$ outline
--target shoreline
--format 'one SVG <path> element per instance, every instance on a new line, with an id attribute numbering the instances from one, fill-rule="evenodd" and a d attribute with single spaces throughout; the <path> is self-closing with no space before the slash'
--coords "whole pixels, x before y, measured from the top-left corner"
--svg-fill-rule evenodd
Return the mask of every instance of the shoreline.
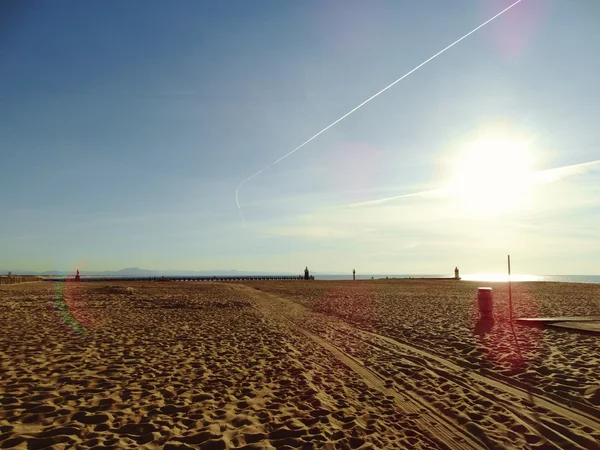
<path id="1" fill-rule="evenodd" d="M 316 275 L 314 280 L 305 280 L 299 277 L 275 276 L 249 276 L 229 277 L 225 276 L 195 277 L 185 276 L 181 277 L 173 276 L 157 277 L 121 277 L 87 276 L 80 276 L 79 283 L 98 282 L 114 282 L 119 283 L 130 282 L 159 282 L 164 283 L 168 282 L 187 283 L 209 283 L 214 282 L 221 283 L 226 282 L 237 283 L 257 281 L 266 281 L 275 282 L 279 281 L 294 282 L 342 283 L 349 282 L 359 283 L 372 282 L 387 282 L 400 284 L 406 282 L 447 282 L 451 281 L 484 285 L 507 285 L 509 280 L 477 280 L 461 278 L 457 279 L 453 277 L 419 277 L 359 278 L 355 280 L 348 278 L 320 278 Z M 599 285 L 600 281 L 562 280 L 541 279 L 537 280 L 523 280 L 517 279 L 510 282 L 515 285 L 532 283 L 537 284 L 566 284 Z M 76 283 L 75 276 L 45 276 L 35 277 L 31 278 L 40 278 L 32 281 L 58 282 Z"/>

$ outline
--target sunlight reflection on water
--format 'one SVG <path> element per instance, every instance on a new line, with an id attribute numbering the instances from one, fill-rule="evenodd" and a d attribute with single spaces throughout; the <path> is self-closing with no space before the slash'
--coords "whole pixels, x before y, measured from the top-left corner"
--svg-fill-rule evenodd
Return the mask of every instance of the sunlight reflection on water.
<path id="1" fill-rule="evenodd" d="M 500 282 L 507 282 L 509 278 L 507 273 L 476 273 L 474 274 L 469 274 L 461 275 L 461 279 L 469 281 L 477 281 Z M 512 282 L 513 281 L 544 281 L 544 277 L 540 276 L 525 274 L 511 274 L 510 278 Z"/>
<path id="2" fill-rule="evenodd" d="M 535 281 L 558 282 L 581 283 L 600 283 L 600 275 L 541 275 L 519 274 L 511 274 L 511 281 L 519 282 L 520 281 Z M 504 282 L 508 282 L 508 274 L 504 273 L 476 273 L 461 275 L 462 280 L 473 281 Z"/>

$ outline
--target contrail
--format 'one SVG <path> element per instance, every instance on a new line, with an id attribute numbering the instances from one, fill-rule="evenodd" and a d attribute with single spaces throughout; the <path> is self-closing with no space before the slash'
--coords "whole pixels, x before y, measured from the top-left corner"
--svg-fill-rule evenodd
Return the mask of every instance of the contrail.
<path id="1" fill-rule="evenodd" d="M 518 0 L 483 23 L 452 43 L 426 60 L 378 92 L 370 97 L 329 125 L 292 150 L 286 154 L 255 173 L 240 183 L 236 190 L 236 203 L 241 216 L 243 225 L 245 226 L 245 222 L 242 210 L 239 201 L 239 189 L 245 184 L 269 168 L 275 165 L 294 153 L 332 127 L 392 87 L 419 69 L 463 40 L 500 16 L 521 2 L 523 0 Z"/>

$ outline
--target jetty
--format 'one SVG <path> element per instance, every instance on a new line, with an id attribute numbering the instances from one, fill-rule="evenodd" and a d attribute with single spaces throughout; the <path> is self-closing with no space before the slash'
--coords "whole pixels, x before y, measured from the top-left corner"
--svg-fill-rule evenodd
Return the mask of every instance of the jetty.
<path id="1" fill-rule="evenodd" d="M 43 281 L 43 278 L 38 276 L 23 276 L 9 275 L 7 276 L 0 276 L 0 285 L 11 284 L 17 284 L 27 282 L 36 282 Z"/>
<path id="2" fill-rule="evenodd" d="M 81 282 L 118 281 L 141 282 L 145 281 L 158 282 L 208 282 L 212 281 L 217 282 L 250 281 L 277 280 L 302 280 L 305 278 L 301 275 L 294 276 L 284 275 L 248 275 L 242 276 L 238 275 L 234 276 L 223 275 L 219 276 L 152 276 L 148 277 L 138 276 L 82 276 L 78 278 L 71 276 L 66 276 L 46 277 L 43 281 L 62 282 Z"/>

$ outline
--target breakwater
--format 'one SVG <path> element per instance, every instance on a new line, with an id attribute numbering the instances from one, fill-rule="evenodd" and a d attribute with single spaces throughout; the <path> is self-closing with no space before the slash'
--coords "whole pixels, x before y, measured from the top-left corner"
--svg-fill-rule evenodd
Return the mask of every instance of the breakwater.
<path id="1" fill-rule="evenodd" d="M 77 282 L 117 281 L 150 281 L 159 282 L 176 281 L 180 282 L 225 281 L 243 281 L 276 280 L 300 280 L 304 278 L 300 275 L 296 276 L 262 275 L 260 276 L 163 276 L 142 277 L 138 276 L 130 277 L 86 277 L 82 276 Z M 68 282 L 72 282 L 76 281 L 74 277 L 46 277 L 43 281 Z"/>
<path id="2" fill-rule="evenodd" d="M 43 281 L 43 278 L 38 276 L 0 276 L 0 285 L 11 284 L 15 284 L 27 282 L 36 282 Z"/>

